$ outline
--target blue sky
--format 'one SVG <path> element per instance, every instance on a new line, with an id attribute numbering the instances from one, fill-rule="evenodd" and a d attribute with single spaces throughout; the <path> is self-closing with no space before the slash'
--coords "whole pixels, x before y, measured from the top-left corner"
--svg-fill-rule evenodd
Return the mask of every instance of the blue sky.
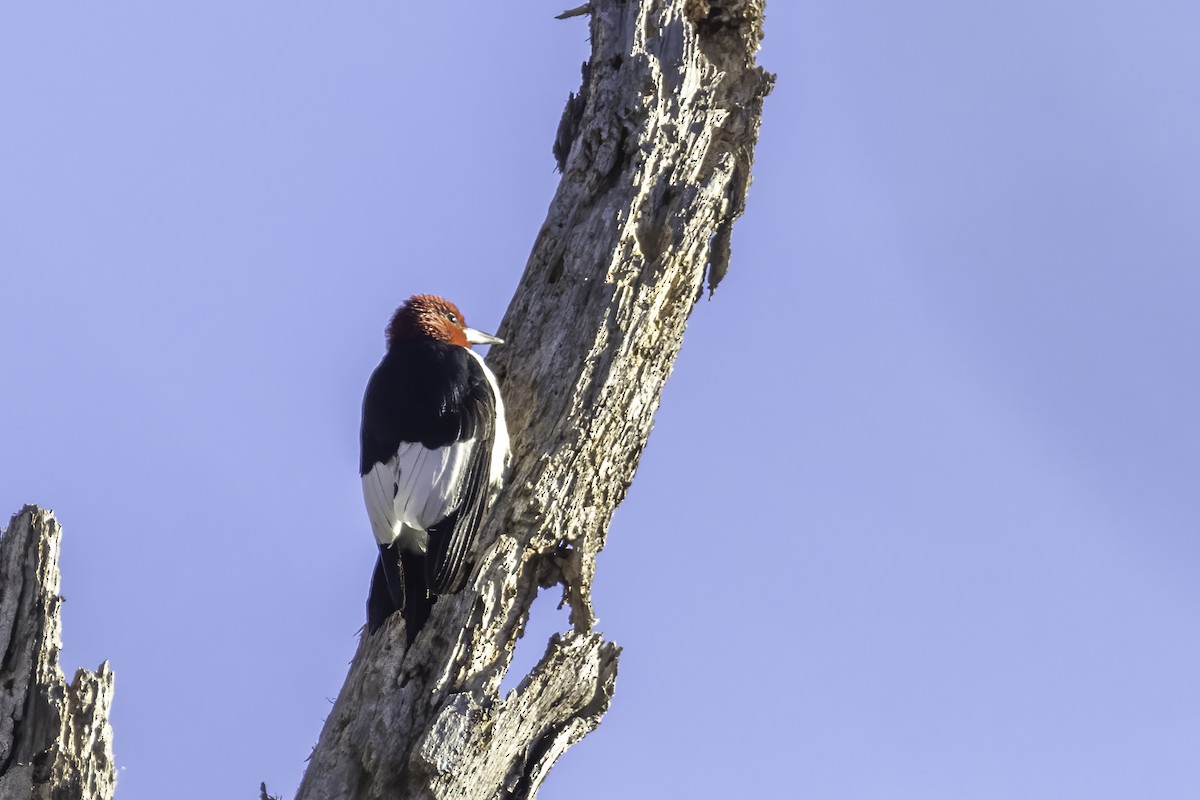
<path id="1" fill-rule="evenodd" d="M 780 78 L 767 104 L 748 211 L 735 230 L 732 270 L 713 300 L 697 307 L 637 478 L 613 525 L 594 591 L 602 630 L 625 648 L 614 706 L 601 727 L 555 766 L 542 797 L 1086 798 L 1192 798 L 1200 794 L 1200 492 L 1200 381 L 1195 350 L 1200 334 L 1200 9 L 1184 2 L 772 2 L 760 62 Z M 55 508 L 64 526 L 65 666 L 114 663 L 120 800 L 253 796 L 259 782 L 290 796 L 353 651 L 374 551 L 355 473 L 359 403 L 390 311 L 412 292 L 435 291 L 456 300 L 474 326 L 493 330 L 503 314 L 556 183 L 549 145 L 587 49 L 586 22 L 552 20 L 568 3 L 473 4 L 447 12 L 428 3 L 116 3 L 83 5 L 7 4 L 0 12 L 0 506 L 7 516 L 29 501 Z M 542 639 L 566 620 L 540 597 L 532 627 Z"/>

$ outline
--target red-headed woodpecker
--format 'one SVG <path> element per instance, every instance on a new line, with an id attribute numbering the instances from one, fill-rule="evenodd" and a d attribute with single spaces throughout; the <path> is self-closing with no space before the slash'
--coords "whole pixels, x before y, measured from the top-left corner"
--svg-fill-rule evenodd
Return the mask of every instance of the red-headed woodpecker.
<path id="1" fill-rule="evenodd" d="M 363 404 L 360 469 L 367 512 L 380 550 L 368 602 L 368 630 L 374 633 L 394 611 L 402 611 L 410 645 L 430 614 L 435 595 L 459 591 L 472 566 L 465 560 L 487 507 L 498 490 L 508 455 L 508 439 L 503 405 L 495 377 L 471 345 L 503 342 L 497 337 L 469 328 L 457 306 L 440 297 L 422 294 L 411 297 L 395 312 L 386 331 L 387 352 L 367 383 Z"/>

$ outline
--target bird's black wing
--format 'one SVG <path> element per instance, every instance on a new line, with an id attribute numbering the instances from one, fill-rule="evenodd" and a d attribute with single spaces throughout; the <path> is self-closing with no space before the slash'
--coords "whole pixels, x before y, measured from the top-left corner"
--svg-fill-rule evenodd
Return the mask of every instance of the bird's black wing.
<path id="1" fill-rule="evenodd" d="M 469 429 L 473 444 L 454 509 L 442 520 L 430 527 L 426 563 L 426 575 L 430 590 L 438 594 L 455 592 L 462 588 L 469 572 L 467 557 L 487 506 L 490 492 L 492 453 L 495 442 L 497 409 L 495 396 L 480 363 L 469 354 L 471 378 L 462 405 L 464 426 Z"/>

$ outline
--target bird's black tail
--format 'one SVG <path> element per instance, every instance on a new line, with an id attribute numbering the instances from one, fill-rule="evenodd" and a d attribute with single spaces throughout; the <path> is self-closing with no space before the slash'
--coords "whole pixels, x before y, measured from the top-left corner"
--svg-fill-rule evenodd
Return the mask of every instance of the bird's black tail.
<path id="1" fill-rule="evenodd" d="M 375 633 L 390 615 L 404 608 L 404 582 L 400 564 L 399 548 L 380 545 L 378 559 L 373 573 L 367 605 L 368 619 L 368 632 Z"/>
<path id="2" fill-rule="evenodd" d="M 375 633 L 390 615 L 398 611 L 402 612 L 406 622 L 406 636 L 408 644 L 412 643 L 430 615 L 434 598 L 427 589 L 425 570 L 425 557 L 416 553 L 400 553 L 400 549 L 394 545 L 380 546 L 380 553 L 373 575 L 367 606 L 369 633 Z"/>
<path id="3" fill-rule="evenodd" d="M 407 642 L 410 646 L 429 618 L 435 597 L 428 591 L 425 571 L 425 556 L 406 553 L 402 560 L 405 602 L 403 612 L 406 623 Z"/>

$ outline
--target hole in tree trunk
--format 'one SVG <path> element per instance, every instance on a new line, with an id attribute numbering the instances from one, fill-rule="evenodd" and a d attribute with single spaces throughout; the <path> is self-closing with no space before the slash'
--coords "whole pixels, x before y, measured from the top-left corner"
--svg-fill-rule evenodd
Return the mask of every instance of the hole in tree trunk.
<path id="1" fill-rule="evenodd" d="M 523 634 L 516 643 L 513 658 L 508 670 L 501 682 L 500 696 L 504 697 L 525 679 L 545 653 L 551 635 L 557 633 L 564 634 L 570 630 L 569 607 L 557 608 L 561 594 L 561 585 L 556 585 L 547 590 L 541 589 L 531 605 L 530 612 Z"/>

